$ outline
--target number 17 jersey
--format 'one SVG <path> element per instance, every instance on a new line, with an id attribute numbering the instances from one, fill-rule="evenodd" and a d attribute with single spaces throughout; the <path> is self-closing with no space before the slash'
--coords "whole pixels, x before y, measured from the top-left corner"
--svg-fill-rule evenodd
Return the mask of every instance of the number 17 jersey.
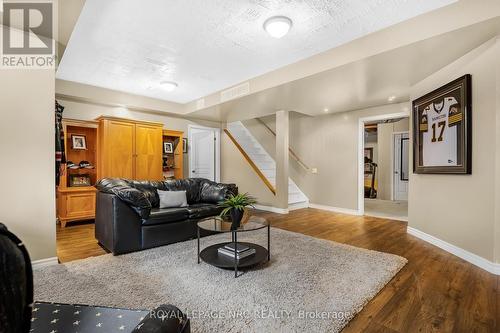
<path id="1" fill-rule="evenodd" d="M 461 121 L 462 114 L 457 101 L 454 97 L 445 97 L 442 101 L 429 104 L 424 110 L 421 117 L 420 126 L 423 131 L 423 166 L 454 166 L 458 165 L 457 156 L 457 128 L 455 124 Z"/>

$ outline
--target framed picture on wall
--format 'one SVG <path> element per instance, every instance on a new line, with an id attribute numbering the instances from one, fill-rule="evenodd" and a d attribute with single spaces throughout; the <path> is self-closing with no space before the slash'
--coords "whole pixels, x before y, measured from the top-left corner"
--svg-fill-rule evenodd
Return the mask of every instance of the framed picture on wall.
<path id="1" fill-rule="evenodd" d="M 471 76 L 468 74 L 441 87 L 413 101 L 413 124 L 414 142 L 413 149 L 414 173 L 421 174 L 471 174 L 472 113 Z"/>
<path id="2" fill-rule="evenodd" d="M 173 143 L 169 142 L 164 142 L 164 152 L 165 154 L 169 154 L 173 153 Z"/>

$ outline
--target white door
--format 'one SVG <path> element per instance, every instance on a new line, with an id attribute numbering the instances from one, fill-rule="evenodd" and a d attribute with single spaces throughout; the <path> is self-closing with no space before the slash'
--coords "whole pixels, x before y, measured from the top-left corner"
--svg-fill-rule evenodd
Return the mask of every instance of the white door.
<path id="1" fill-rule="evenodd" d="M 404 201 L 408 201 L 408 190 L 409 168 L 409 136 L 408 131 L 404 133 L 398 133 L 394 134 L 393 155 L 394 159 L 393 160 L 393 185 L 394 187 L 393 192 L 393 196 L 394 200 Z"/>
<path id="2" fill-rule="evenodd" d="M 190 178 L 205 178 L 214 181 L 218 181 L 218 137 L 219 129 L 212 128 L 190 127 L 189 130 L 189 152 Z"/>

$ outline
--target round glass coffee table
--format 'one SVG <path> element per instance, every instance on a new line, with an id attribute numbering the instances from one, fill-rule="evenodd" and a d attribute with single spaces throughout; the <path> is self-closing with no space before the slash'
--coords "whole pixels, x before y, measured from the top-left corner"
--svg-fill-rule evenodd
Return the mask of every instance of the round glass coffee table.
<path id="1" fill-rule="evenodd" d="M 203 219 L 197 223 L 197 227 L 198 265 L 200 262 L 200 258 L 205 262 L 216 267 L 227 269 L 234 269 L 235 277 L 238 277 L 238 269 L 248 268 L 270 260 L 270 224 L 265 218 L 257 216 L 251 216 L 236 229 L 232 230 L 232 222 L 217 216 Z M 231 242 L 218 243 L 207 247 L 200 251 L 200 230 L 204 230 L 216 233 L 231 233 Z M 238 242 L 238 234 L 245 232 L 255 231 L 267 228 L 267 249 L 257 244 L 245 242 Z"/>

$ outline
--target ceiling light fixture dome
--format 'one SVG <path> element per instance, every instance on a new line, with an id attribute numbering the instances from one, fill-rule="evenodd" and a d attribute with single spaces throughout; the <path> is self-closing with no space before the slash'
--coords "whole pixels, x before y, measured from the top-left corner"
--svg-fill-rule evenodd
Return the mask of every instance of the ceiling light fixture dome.
<path id="1" fill-rule="evenodd" d="M 275 16 L 270 18 L 265 21 L 263 26 L 265 31 L 271 36 L 275 38 L 280 38 L 284 36 L 288 33 L 292 26 L 292 21 L 290 18 L 283 16 Z"/>
<path id="2" fill-rule="evenodd" d="M 166 91 L 170 92 L 174 90 L 178 87 L 178 84 L 174 82 L 170 81 L 164 81 L 160 82 L 160 84 Z"/>

